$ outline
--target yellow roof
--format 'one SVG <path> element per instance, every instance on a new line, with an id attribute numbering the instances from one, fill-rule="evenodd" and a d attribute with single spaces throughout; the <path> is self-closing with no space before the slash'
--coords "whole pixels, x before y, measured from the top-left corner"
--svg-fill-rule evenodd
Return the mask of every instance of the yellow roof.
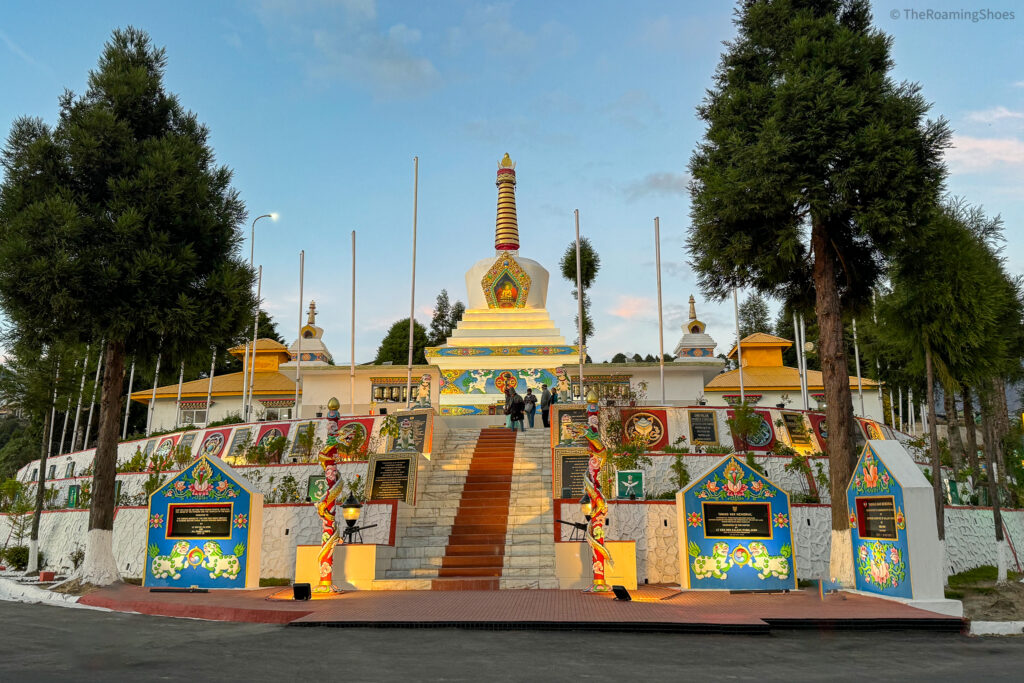
<path id="1" fill-rule="evenodd" d="M 762 332 L 756 332 L 740 340 L 744 349 L 761 347 L 774 348 L 772 347 L 787 348 L 792 346 L 793 342 L 789 340 Z M 736 345 L 734 345 L 728 353 L 726 357 L 731 358 L 736 355 Z"/>
<path id="2" fill-rule="evenodd" d="M 265 372 L 255 371 L 253 386 L 253 394 L 294 394 L 295 384 L 293 380 L 279 372 Z M 218 396 L 241 395 L 243 383 L 241 372 L 214 376 L 212 394 Z M 200 379 L 182 383 L 181 388 L 182 398 L 206 398 L 210 383 L 208 379 Z M 177 398 L 178 384 L 174 384 L 156 388 L 156 398 Z M 148 404 L 153 394 L 152 388 L 131 393 L 131 399 Z"/>
<path id="3" fill-rule="evenodd" d="M 260 338 L 256 340 L 255 347 L 257 351 L 280 351 L 287 352 L 288 348 L 283 344 L 272 339 L 268 338 Z M 229 349 L 229 353 L 244 353 L 245 345 L 243 344 Z"/>
<path id="4" fill-rule="evenodd" d="M 743 369 L 744 390 L 768 390 L 799 391 L 800 387 L 799 371 L 795 368 L 784 366 L 748 366 Z M 739 370 L 733 370 L 715 376 L 705 387 L 705 391 L 726 391 L 739 389 Z M 823 390 L 822 372 L 814 370 L 807 370 L 808 389 L 813 390 Z M 863 386 L 876 387 L 879 383 L 866 377 L 862 379 Z M 857 387 L 857 377 L 849 377 L 851 387 Z"/>

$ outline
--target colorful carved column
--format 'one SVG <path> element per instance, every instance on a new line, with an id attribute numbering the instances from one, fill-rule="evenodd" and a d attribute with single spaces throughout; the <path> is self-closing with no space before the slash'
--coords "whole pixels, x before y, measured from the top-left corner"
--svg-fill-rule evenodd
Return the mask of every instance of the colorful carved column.
<path id="1" fill-rule="evenodd" d="M 599 477 L 607 459 L 607 452 L 599 435 L 598 402 L 597 395 L 592 388 L 586 395 L 588 423 L 584 435 L 588 442 L 590 453 L 590 457 L 584 483 L 586 492 L 591 501 L 592 511 L 586 534 L 586 540 L 592 551 L 593 567 L 593 584 L 584 592 L 610 592 L 611 588 L 605 581 L 605 568 L 612 566 L 611 555 L 604 543 L 605 533 L 604 528 L 608 506 L 602 492 Z"/>
<path id="2" fill-rule="evenodd" d="M 496 182 L 498 193 L 495 244 L 495 249 L 500 251 L 505 250 L 517 251 L 519 247 L 519 241 L 515 195 L 515 186 L 516 182 L 515 165 L 506 152 L 499 165 Z"/>
<path id="3" fill-rule="evenodd" d="M 313 591 L 319 593 L 329 593 L 337 591 L 333 584 L 333 553 L 338 540 L 337 528 L 335 524 L 335 502 L 341 491 L 337 467 L 341 456 L 338 437 L 340 414 L 340 402 L 333 397 L 328 401 L 327 424 L 327 438 L 325 447 L 318 454 L 319 461 L 324 470 L 327 492 L 315 507 L 322 520 L 322 545 L 318 557 L 320 581 Z"/>

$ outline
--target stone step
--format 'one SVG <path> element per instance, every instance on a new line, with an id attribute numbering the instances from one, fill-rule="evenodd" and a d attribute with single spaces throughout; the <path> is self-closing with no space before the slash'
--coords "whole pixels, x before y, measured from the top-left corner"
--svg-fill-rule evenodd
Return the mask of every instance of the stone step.
<path id="1" fill-rule="evenodd" d="M 398 543 L 399 547 L 423 548 L 444 547 L 448 542 L 449 537 L 447 533 L 446 535 L 403 536 Z M 501 542 L 505 542 L 503 537 Z"/>
<path id="2" fill-rule="evenodd" d="M 528 576 L 520 577 L 503 577 L 499 580 L 500 590 L 546 589 L 557 590 L 560 586 L 558 579 L 554 577 L 546 576 L 540 576 L 532 577 Z"/>
<path id="3" fill-rule="evenodd" d="M 391 560 L 390 568 L 393 570 L 407 570 L 442 566 L 442 559 L 439 555 L 438 557 L 408 558 L 402 558 L 396 557 Z"/>
<path id="4" fill-rule="evenodd" d="M 431 590 L 432 581 L 429 579 L 376 579 L 371 584 L 372 590 Z"/>
<path id="5" fill-rule="evenodd" d="M 420 569 L 398 570 L 391 569 L 385 570 L 385 578 L 390 579 L 428 578 L 432 578 L 438 576 L 439 568 L 432 569 Z"/>
<path id="6" fill-rule="evenodd" d="M 550 569 L 554 569 L 555 563 L 553 555 L 547 557 L 532 555 L 526 555 L 524 556 L 511 556 L 503 558 L 505 567 L 532 567 Z"/>

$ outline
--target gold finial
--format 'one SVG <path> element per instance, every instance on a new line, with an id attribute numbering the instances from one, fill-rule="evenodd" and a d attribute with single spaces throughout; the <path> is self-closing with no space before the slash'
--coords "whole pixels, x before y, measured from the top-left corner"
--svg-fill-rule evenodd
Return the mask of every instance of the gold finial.
<path id="1" fill-rule="evenodd" d="M 340 407 L 340 402 L 336 397 L 332 397 L 328 402 L 327 406 L 329 410 L 338 410 Z"/>
<path id="2" fill-rule="evenodd" d="M 689 298 L 689 320 L 696 320 L 695 304 L 695 300 L 692 293 Z"/>
<path id="3" fill-rule="evenodd" d="M 311 326 L 315 325 L 315 319 L 317 311 L 316 305 L 314 300 L 311 300 L 308 312 L 308 319 L 307 324 Z"/>
<path id="4" fill-rule="evenodd" d="M 510 155 L 506 152 L 503 157 L 499 164 L 500 168 L 510 168 L 515 169 L 515 163 L 510 159 Z"/>
<path id="5" fill-rule="evenodd" d="M 585 399 L 588 404 L 594 404 L 598 402 L 598 396 L 596 392 L 592 387 L 587 392 Z"/>

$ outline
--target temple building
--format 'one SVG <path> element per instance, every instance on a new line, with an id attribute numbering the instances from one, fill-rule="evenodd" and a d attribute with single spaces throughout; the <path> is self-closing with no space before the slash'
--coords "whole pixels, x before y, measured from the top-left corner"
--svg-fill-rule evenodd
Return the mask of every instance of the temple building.
<path id="1" fill-rule="evenodd" d="M 497 201 L 493 253 L 471 265 L 465 276 L 468 305 L 462 319 L 443 345 L 426 348 L 427 365 L 413 366 L 411 383 L 407 366 L 377 365 L 337 366 L 303 362 L 301 418 L 324 413 L 330 397 L 338 397 L 343 411 L 366 414 L 405 406 L 407 402 L 429 403 L 439 414 L 455 416 L 489 415 L 502 410 L 506 386 L 522 394 L 529 388 L 539 395 L 542 384 L 559 388 L 561 401 L 580 401 L 578 346 L 568 343 L 546 309 L 549 273 L 540 262 L 522 256 L 516 205 L 516 166 L 507 153 L 499 163 L 496 175 Z M 715 341 L 704 333 L 704 324 L 696 319 L 691 296 L 691 317 L 676 353 L 681 357 L 665 364 L 665 403 L 672 405 L 697 404 L 705 383 L 721 371 L 724 362 L 714 355 Z M 658 363 L 586 363 L 584 367 L 584 385 L 595 388 L 602 398 L 662 401 L 661 374 Z M 281 371 L 295 379 L 294 362 L 282 364 Z M 302 354 L 305 360 L 308 348 L 303 338 Z"/>
<path id="2" fill-rule="evenodd" d="M 772 335 L 758 332 L 747 336 L 741 341 L 744 397 L 749 404 L 765 407 L 774 407 L 780 405 L 790 408 L 802 408 L 799 369 L 783 365 L 782 352 L 793 345 L 791 341 Z M 715 376 L 704 388 L 704 393 L 709 405 L 726 405 L 738 403 L 740 399 L 740 369 L 734 369 Z M 853 396 L 854 414 L 882 422 L 884 418 L 876 381 L 864 377 L 861 381 L 863 392 L 865 414 L 861 415 L 857 376 L 849 376 Z M 810 395 L 809 408 L 814 411 L 824 406 L 824 389 L 821 371 L 808 369 L 807 374 L 808 391 Z M 735 362 L 738 354 L 735 344 L 726 356 Z"/>
<path id="3" fill-rule="evenodd" d="M 242 412 L 243 372 L 215 375 L 212 382 L 206 378 L 157 387 L 149 431 L 163 431 L 186 425 L 202 426 Z M 289 419 L 293 417 L 295 404 L 295 380 L 278 370 L 293 357 L 284 345 L 272 339 L 261 338 L 256 341 L 253 386 L 253 420 L 270 420 Z M 132 393 L 129 398 L 149 406 L 154 397 L 153 388 Z M 228 350 L 236 358 L 242 359 L 246 346 L 237 346 Z"/>

